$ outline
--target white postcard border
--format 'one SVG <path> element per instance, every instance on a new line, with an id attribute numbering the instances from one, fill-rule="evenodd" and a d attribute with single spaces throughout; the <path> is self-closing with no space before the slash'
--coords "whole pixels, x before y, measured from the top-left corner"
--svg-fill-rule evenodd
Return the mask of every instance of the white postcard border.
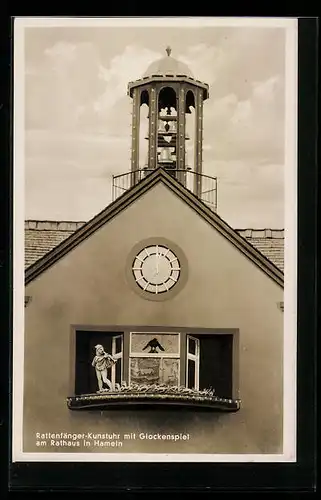
<path id="1" fill-rule="evenodd" d="M 297 123 L 297 18 L 169 18 L 73 18 L 17 17 L 14 21 L 14 98 L 13 201 L 13 342 L 12 351 L 13 357 L 12 440 L 12 462 L 180 462 L 296 462 L 296 385 L 297 313 L 296 309 L 297 297 Z M 278 27 L 286 29 L 286 76 L 285 175 L 285 252 L 284 337 L 284 454 L 191 454 L 109 453 L 26 453 L 22 451 L 23 429 L 24 320 L 24 204 L 25 197 L 24 154 L 25 148 L 24 125 L 24 68 L 25 64 L 24 43 L 24 30 L 29 27 L 122 27 L 126 26 L 137 27 L 183 26 L 187 28 L 196 27 L 224 27 L 250 26 L 259 28 Z"/>

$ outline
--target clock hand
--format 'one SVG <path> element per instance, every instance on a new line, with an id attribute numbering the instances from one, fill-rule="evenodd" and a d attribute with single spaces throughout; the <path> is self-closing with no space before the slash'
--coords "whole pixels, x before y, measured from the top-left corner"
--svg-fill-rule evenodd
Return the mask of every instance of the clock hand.
<path id="1" fill-rule="evenodd" d="M 160 273 L 159 272 L 159 257 L 158 248 L 157 246 L 156 255 L 156 274 Z"/>

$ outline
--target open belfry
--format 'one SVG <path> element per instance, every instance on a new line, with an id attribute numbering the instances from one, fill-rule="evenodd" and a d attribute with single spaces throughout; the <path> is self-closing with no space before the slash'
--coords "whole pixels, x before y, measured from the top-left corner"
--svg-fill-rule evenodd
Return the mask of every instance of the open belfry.
<path id="1" fill-rule="evenodd" d="M 132 146 L 131 169 L 133 173 L 140 168 L 139 161 L 139 150 L 140 110 L 143 103 L 148 106 L 149 133 L 147 138 L 148 142 L 148 160 L 146 169 L 151 170 L 160 166 L 186 186 L 186 171 L 191 170 L 195 175 L 194 187 L 193 192 L 199 196 L 201 192 L 201 177 L 196 174 L 202 174 L 203 103 L 208 97 L 208 85 L 199 81 L 195 80 L 188 67 L 171 56 L 171 47 L 166 47 L 167 56 L 151 64 L 141 79 L 128 84 L 128 92 L 133 101 L 132 126 Z M 191 106 L 195 111 L 195 118 L 194 155 L 193 164 L 188 166 L 186 159 L 186 144 L 189 139 L 186 130 L 186 114 L 191 114 Z M 134 174 L 134 183 L 138 181 Z"/>
<path id="2" fill-rule="evenodd" d="M 88 222 L 44 221 L 26 221 L 24 412 L 24 451 L 65 451 L 54 444 L 42 450 L 38 449 L 33 438 L 35 432 L 42 433 L 59 428 L 68 433 L 106 432 L 139 437 L 123 442 L 123 452 L 190 453 L 193 448 L 199 453 L 280 453 L 282 447 L 283 407 L 283 230 L 263 229 L 234 229 L 220 216 L 217 204 L 217 177 L 203 174 L 203 106 L 209 98 L 209 85 L 196 79 L 185 64 L 172 56 L 171 48 L 167 47 L 164 56 L 152 63 L 141 78 L 128 84 L 128 94 L 132 107 L 130 165 L 124 165 L 124 173 L 113 175 L 113 201 Z M 70 451 L 120 452 L 107 444 L 101 449 L 89 440 Z M 138 436 L 155 435 L 161 428 L 162 435 L 189 436 L 176 442 L 166 438 L 158 442 Z M 187 410 L 182 418 L 177 418 L 177 411 Z"/>
<path id="3" fill-rule="evenodd" d="M 115 176 L 114 195 L 121 194 L 124 189 L 133 186 L 155 169 L 161 167 L 170 175 L 208 204 L 213 210 L 217 209 L 216 202 L 217 178 L 203 174 L 202 164 L 203 138 L 203 103 L 209 96 L 209 89 L 207 84 L 195 79 L 190 69 L 183 63 L 172 57 L 171 48 L 167 46 L 166 51 L 167 55 L 151 64 L 140 79 L 128 84 L 128 94 L 132 100 L 132 134 L 131 157 L 131 175 L 126 174 Z M 143 138 L 148 142 L 147 155 L 142 155 L 140 149 L 142 141 L 141 133 L 147 128 L 148 132 Z M 142 108 L 145 104 L 148 109 L 147 117 L 142 117 Z M 148 127 L 142 127 L 142 120 L 148 120 Z M 187 149 L 191 153 L 188 158 Z M 191 132 L 189 135 L 188 124 Z"/>

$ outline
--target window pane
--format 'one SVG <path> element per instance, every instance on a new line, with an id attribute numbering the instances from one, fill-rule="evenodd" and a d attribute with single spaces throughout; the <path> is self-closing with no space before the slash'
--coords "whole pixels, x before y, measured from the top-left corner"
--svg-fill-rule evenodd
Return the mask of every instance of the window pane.
<path id="1" fill-rule="evenodd" d="M 122 379 L 122 361 L 123 360 L 119 359 L 116 364 L 115 367 L 115 382 L 121 385 Z"/>
<path id="2" fill-rule="evenodd" d="M 130 358 L 130 379 L 131 383 L 144 384 L 151 385 L 160 383 L 160 358 Z"/>
<path id="3" fill-rule="evenodd" d="M 178 386 L 179 384 L 179 359 L 163 358 L 161 364 L 160 383 L 162 383 L 171 386 Z"/>
<path id="4" fill-rule="evenodd" d="M 194 360 L 189 360 L 187 361 L 188 365 L 188 380 L 187 387 L 190 388 L 195 388 L 195 364 Z"/>
<path id="5" fill-rule="evenodd" d="M 122 351 L 122 337 L 118 336 L 117 336 L 115 340 L 116 348 L 115 354 L 116 353 L 118 353 Z"/>
<path id="6" fill-rule="evenodd" d="M 175 386 L 179 385 L 179 359 L 165 358 L 137 358 L 130 358 L 130 377 L 131 383 L 144 384 L 144 385 L 161 384 L 165 384 L 171 386 Z"/>
<path id="7" fill-rule="evenodd" d="M 157 353 L 161 355 L 162 353 L 179 354 L 179 334 L 168 334 L 153 332 L 155 333 L 131 333 L 131 353 L 152 353 L 156 354 Z"/>
<path id="8" fill-rule="evenodd" d="M 193 339 L 189 337 L 188 338 L 188 353 L 193 354 L 195 355 L 196 353 L 196 341 Z"/>

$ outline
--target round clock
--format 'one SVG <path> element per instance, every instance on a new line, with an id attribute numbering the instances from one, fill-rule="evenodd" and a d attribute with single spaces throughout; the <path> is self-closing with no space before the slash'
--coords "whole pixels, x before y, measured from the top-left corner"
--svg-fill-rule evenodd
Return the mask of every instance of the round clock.
<path id="1" fill-rule="evenodd" d="M 144 290 L 153 294 L 158 294 L 166 292 L 173 288 L 179 280 L 181 269 L 179 259 L 171 249 L 163 245 L 150 245 L 144 247 L 136 256 L 133 261 L 132 270 L 137 285 Z"/>

